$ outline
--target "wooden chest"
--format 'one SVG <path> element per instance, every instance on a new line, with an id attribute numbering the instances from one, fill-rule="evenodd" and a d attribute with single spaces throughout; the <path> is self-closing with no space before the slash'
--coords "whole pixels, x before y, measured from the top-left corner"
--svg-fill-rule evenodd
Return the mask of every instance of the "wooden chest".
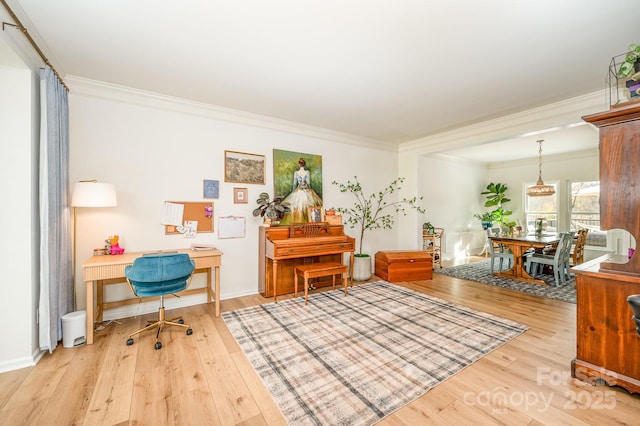
<path id="1" fill-rule="evenodd" d="M 424 251 L 378 251 L 375 256 L 375 275 L 385 280 L 392 282 L 406 281 L 427 280 L 432 279 L 432 259 L 428 252 Z"/>

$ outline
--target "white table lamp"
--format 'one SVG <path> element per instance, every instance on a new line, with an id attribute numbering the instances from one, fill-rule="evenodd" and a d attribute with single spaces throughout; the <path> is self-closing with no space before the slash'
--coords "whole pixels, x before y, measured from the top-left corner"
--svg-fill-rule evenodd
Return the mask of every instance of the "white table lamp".
<path id="1" fill-rule="evenodd" d="M 100 183 L 95 180 L 76 181 L 73 189 L 71 203 L 73 210 L 73 220 L 74 224 L 73 237 L 73 263 L 72 267 L 74 287 L 74 311 L 77 307 L 76 298 L 76 282 L 75 278 L 76 272 L 76 262 L 77 208 L 82 208 L 113 207 L 117 206 L 117 196 L 114 184 L 104 183 Z"/>

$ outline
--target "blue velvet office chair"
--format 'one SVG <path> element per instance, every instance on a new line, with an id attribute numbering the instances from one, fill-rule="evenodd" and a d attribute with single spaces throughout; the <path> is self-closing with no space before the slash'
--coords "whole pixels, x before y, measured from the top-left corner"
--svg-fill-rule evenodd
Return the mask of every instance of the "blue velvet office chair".
<path id="1" fill-rule="evenodd" d="M 147 297 L 160 296 L 159 321 L 149 321 L 146 327 L 129 335 L 126 344 L 131 346 L 134 342 L 133 336 L 148 330 L 157 329 L 155 349 L 161 349 L 160 333 L 165 326 L 174 326 L 186 328 L 186 334 L 191 336 L 192 330 L 180 317 L 167 320 L 165 318 L 164 295 L 174 294 L 185 289 L 190 282 L 195 268 L 194 261 L 190 259 L 188 255 L 183 253 L 164 254 L 144 256 L 135 259 L 133 265 L 125 266 L 125 276 L 134 294 L 138 297 Z"/>

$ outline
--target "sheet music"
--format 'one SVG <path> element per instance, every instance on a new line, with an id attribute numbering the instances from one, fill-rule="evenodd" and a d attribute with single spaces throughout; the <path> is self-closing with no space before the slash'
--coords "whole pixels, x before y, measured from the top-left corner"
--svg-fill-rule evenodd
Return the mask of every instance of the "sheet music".
<path id="1" fill-rule="evenodd" d="M 164 225 L 181 226 L 184 210 L 184 205 L 180 204 L 165 202 L 164 207 L 163 216 L 161 224 Z"/>
<path id="2" fill-rule="evenodd" d="M 245 218 L 241 216 L 227 216 L 225 217 L 219 217 L 218 232 L 218 236 L 220 239 L 227 238 L 245 238 Z"/>

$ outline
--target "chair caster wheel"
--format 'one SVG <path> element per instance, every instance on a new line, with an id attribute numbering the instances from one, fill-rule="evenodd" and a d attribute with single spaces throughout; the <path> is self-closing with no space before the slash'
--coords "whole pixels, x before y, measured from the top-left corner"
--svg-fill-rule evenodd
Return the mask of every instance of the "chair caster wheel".
<path id="1" fill-rule="evenodd" d="M 191 335 L 193 332 L 194 331 L 190 328 L 186 330 L 186 334 L 189 335 Z"/>
<path id="2" fill-rule="evenodd" d="M 180 324 L 184 324 L 184 320 L 183 319 L 179 319 L 178 322 Z"/>
<path id="3" fill-rule="evenodd" d="M 127 338 L 126 344 L 127 346 L 131 346 L 134 342 L 134 339 L 133 338 L 129 338 L 128 340 Z"/>
<path id="4" fill-rule="evenodd" d="M 158 350 L 162 348 L 162 343 L 160 342 L 156 342 L 154 346 L 156 350 Z"/>

